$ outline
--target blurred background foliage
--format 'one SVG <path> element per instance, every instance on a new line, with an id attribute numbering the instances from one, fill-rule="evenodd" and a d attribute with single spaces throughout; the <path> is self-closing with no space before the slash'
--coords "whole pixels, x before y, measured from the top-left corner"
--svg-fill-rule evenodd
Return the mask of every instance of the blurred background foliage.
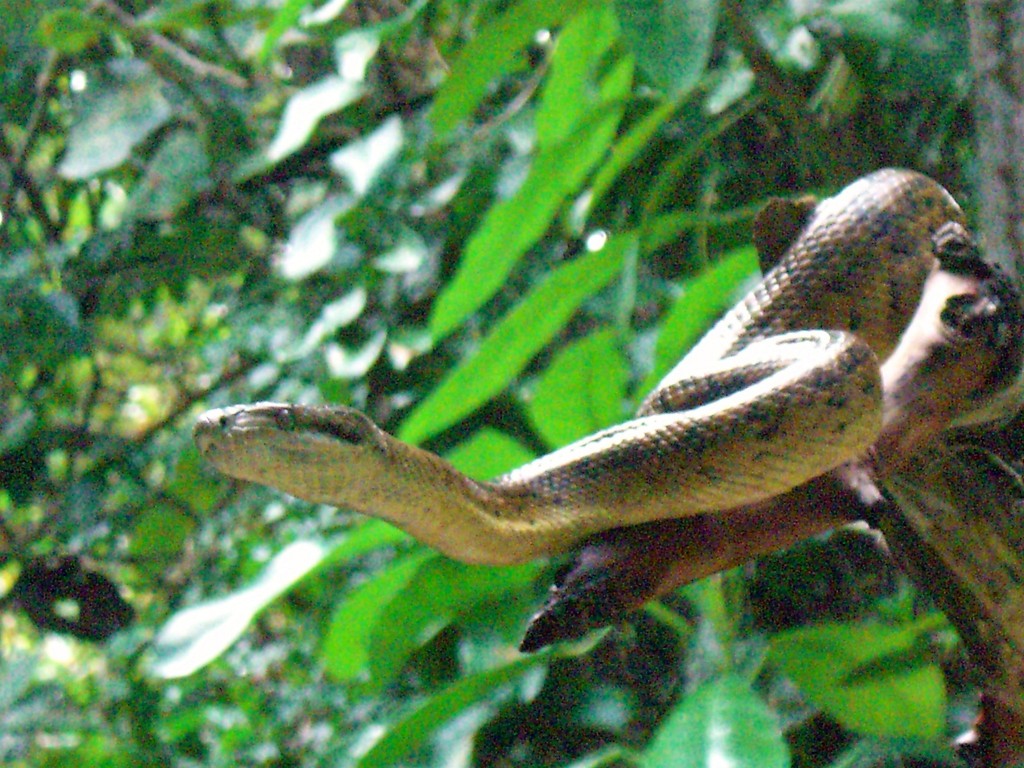
<path id="1" fill-rule="evenodd" d="M 975 690 L 949 626 L 860 532 L 844 532 L 697 583 L 583 644 L 522 656 L 514 648 L 560 562 L 496 569 L 461 566 L 427 551 L 385 524 L 226 481 L 202 465 L 189 437 L 194 417 L 206 407 L 263 399 L 354 404 L 400 437 L 444 454 L 469 473 L 486 478 L 628 415 L 651 385 L 757 274 L 749 222 L 769 195 L 831 192 L 862 173 L 893 164 L 930 173 L 970 209 L 975 174 L 965 18 L 958 2 L 902 0 L 413 0 L 74 2 L 19 0 L 0 13 L 0 583 L 3 588 L 0 759 L 5 765 L 150 766 L 921 766 L 953 764 L 946 743 L 970 723 Z"/>

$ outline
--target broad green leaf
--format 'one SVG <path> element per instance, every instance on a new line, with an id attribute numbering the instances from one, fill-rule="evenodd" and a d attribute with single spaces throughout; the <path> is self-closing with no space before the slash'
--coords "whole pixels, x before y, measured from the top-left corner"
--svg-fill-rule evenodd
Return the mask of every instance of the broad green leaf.
<path id="1" fill-rule="evenodd" d="M 57 167 L 61 175 L 70 179 L 84 179 L 121 165 L 137 146 L 173 115 L 172 105 L 164 96 L 162 82 L 146 65 L 137 60 L 117 60 L 108 65 L 108 76 L 99 78 L 86 89 L 77 112 L 77 117 L 68 134 L 64 156 Z"/>
<path id="2" fill-rule="evenodd" d="M 718 768 L 723 765 L 747 768 L 789 768 L 790 755 L 776 718 L 762 699 L 739 677 L 728 675 L 705 683 L 684 698 L 678 707 L 668 716 L 643 754 L 640 763 L 643 768 L 677 768 L 682 765 L 692 768 Z"/>
<path id="3" fill-rule="evenodd" d="M 441 692 L 433 696 L 424 704 L 402 720 L 389 728 L 384 734 L 355 764 L 361 768 L 387 768 L 404 764 L 402 760 L 410 752 L 420 748 L 436 735 L 442 725 L 474 705 L 488 698 L 493 699 L 505 690 L 511 693 L 511 684 L 528 671 L 549 661 L 550 654 L 541 653 L 532 656 L 518 658 L 502 666 L 464 677 Z"/>
<path id="4" fill-rule="evenodd" d="M 594 177 L 587 201 L 587 209 L 592 210 L 597 206 L 613 183 L 639 154 L 648 149 L 655 134 L 662 126 L 679 109 L 679 103 L 673 99 L 661 103 L 634 124 L 622 135 L 611 149 L 608 159 L 598 170 Z"/>
<path id="5" fill-rule="evenodd" d="M 525 592 L 532 583 L 540 567 L 538 563 L 512 567 L 495 568 L 465 565 L 443 557 L 435 557 L 424 563 L 416 572 L 390 599 L 378 615 L 371 632 L 369 662 L 372 690 L 378 690 L 391 681 L 415 650 L 428 642 L 442 629 L 480 604 L 501 600 L 503 605 L 516 605 L 509 593 Z"/>
<path id="6" fill-rule="evenodd" d="M 477 36 L 462 50 L 452 66 L 449 76 L 442 84 L 434 98 L 429 117 L 435 132 L 442 137 L 449 133 L 461 120 L 470 115 L 484 97 L 491 81 L 513 69 L 516 54 L 531 42 L 538 31 L 555 26 L 569 18 L 585 5 L 588 0 L 566 0 L 560 3 L 547 0 L 520 0 L 494 19 L 478 32 Z"/>
<path id="7" fill-rule="evenodd" d="M 718 15 L 718 0 L 615 0 L 615 7 L 624 36 L 636 58 L 639 67 L 655 85 L 677 98 L 690 92 L 699 82 L 707 66 Z"/>
<path id="8" fill-rule="evenodd" d="M 493 206 L 468 242 L 457 272 L 435 303 L 430 325 L 431 334 L 437 339 L 444 337 L 497 292 L 518 260 L 546 231 L 569 195 L 578 190 L 588 173 L 607 151 L 622 114 L 621 106 L 606 106 L 598 109 L 562 142 L 542 149 L 536 158 L 524 183 L 514 196 Z M 632 70 L 631 61 L 625 60 L 617 63 L 606 79 L 610 91 L 617 92 L 630 83 Z"/>
<path id="9" fill-rule="evenodd" d="M 347 532 L 340 542 L 332 545 L 322 564 L 326 566 L 346 561 L 375 550 L 413 541 L 408 534 L 389 523 L 379 520 L 368 518 Z"/>
<path id="10" fill-rule="evenodd" d="M 870 623 L 828 624 L 781 633 L 772 639 L 770 657 L 798 686 L 808 699 L 848 728 L 868 735 L 930 739 L 939 737 L 943 731 L 946 700 L 942 672 L 924 647 L 928 635 L 943 624 L 942 616 L 933 615 L 901 628 Z"/>
<path id="11" fill-rule="evenodd" d="M 520 443 L 502 432 L 492 428 L 483 428 L 474 433 L 469 439 L 459 444 L 446 454 L 446 458 L 459 470 L 471 477 L 482 480 L 488 480 L 522 465 L 534 458 L 533 454 Z"/>
<path id="12" fill-rule="evenodd" d="M 539 379 L 528 406 L 528 413 L 534 427 L 551 448 L 564 445 L 604 427 L 621 421 L 624 415 L 625 389 L 628 376 L 627 363 L 618 345 L 617 335 L 612 330 L 601 330 L 574 343 L 562 350 Z"/>
<path id="13" fill-rule="evenodd" d="M 598 100 L 597 75 L 605 53 L 615 41 L 617 30 L 614 16 L 606 3 L 586 8 L 568 21 L 565 27 L 558 35 L 549 70 L 546 75 L 535 119 L 538 144 L 542 147 L 558 144 L 566 139 L 576 127 L 584 122 L 589 111 Z"/>
<path id="14" fill-rule="evenodd" d="M 350 681 L 368 677 L 372 635 L 389 603 L 415 576 L 418 570 L 426 563 L 440 557 L 430 551 L 422 550 L 413 553 L 378 571 L 368 580 L 348 593 L 345 599 L 336 609 L 326 636 L 322 653 L 328 674 L 340 681 Z"/>
<path id="15" fill-rule="evenodd" d="M 168 220 L 209 186 L 210 163 L 200 138 L 192 130 L 182 129 L 173 132 L 161 144 L 147 165 L 145 175 L 134 188 L 128 203 L 128 212 L 138 218 Z"/>
<path id="16" fill-rule="evenodd" d="M 756 250 L 752 247 L 745 247 L 732 252 L 685 284 L 681 295 L 662 321 L 656 346 L 654 367 L 642 389 L 645 393 L 651 390 L 708 328 L 712 322 L 733 302 L 739 287 L 759 270 Z"/>
<path id="17" fill-rule="evenodd" d="M 319 564 L 327 551 L 321 543 L 310 541 L 297 541 L 286 547 L 269 562 L 261 575 L 249 586 L 224 597 L 212 600 L 178 611 L 163 625 L 153 642 L 155 657 L 150 669 L 156 677 L 175 678 L 190 675 L 216 659 L 235 642 L 247 628 L 258 612 Z"/>
<path id="18" fill-rule="evenodd" d="M 624 234 L 611 238 L 602 250 L 586 254 L 555 270 L 526 296 L 521 303 L 502 318 L 487 336 L 476 353 L 462 362 L 407 417 L 399 433 L 400 439 L 413 443 L 421 442 L 453 425 L 505 388 L 539 350 L 551 340 L 583 302 L 610 282 L 622 270 L 625 253 L 635 245 L 635 235 Z"/>

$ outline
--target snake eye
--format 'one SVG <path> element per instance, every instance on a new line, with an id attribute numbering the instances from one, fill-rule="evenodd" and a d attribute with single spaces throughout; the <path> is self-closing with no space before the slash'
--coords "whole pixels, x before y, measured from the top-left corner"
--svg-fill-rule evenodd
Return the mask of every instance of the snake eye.
<path id="1" fill-rule="evenodd" d="M 286 406 L 272 410 L 271 417 L 277 428 L 283 431 L 291 431 L 294 427 L 294 418 L 292 408 Z"/>

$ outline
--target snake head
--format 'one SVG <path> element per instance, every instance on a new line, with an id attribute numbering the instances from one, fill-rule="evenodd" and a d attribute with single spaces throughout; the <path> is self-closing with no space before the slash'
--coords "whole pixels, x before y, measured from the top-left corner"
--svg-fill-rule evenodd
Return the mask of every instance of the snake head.
<path id="1" fill-rule="evenodd" d="M 292 430 L 313 433 L 323 437 L 328 437 L 352 447 L 359 447 L 385 453 L 387 446 L 386 434 L 367 416 L 358 410 L 344 406 L 329 405 L 317 406 L 289 406 L 292 416 Z"/>
<path id="2" fill-rule="evenodd" d="M 358 411 L 344 406 L 310 406 L 265 402 L 209 410 L 199 416 L 193 431 L 194 440 L 201 455 L 221 472 L 240 479 L 263 482 L 283 468 L 276 465 L 285 457 L 292 462 L 315 461 L 326 455 L 348 456 L 354 450 L 378 454 L 387 453 L 387 437 L 369 418 Z"/>

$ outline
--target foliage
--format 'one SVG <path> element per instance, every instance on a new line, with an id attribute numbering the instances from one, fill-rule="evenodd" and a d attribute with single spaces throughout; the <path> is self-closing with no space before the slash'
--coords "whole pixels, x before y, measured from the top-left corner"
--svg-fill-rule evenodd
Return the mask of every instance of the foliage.
<path id="1" fill-rule="evenodd" d="M 436 0 L 258 4 L 226 0 L 67 4 L 26 0 L 0 17 L 0 251 L 0 453 L 0 528 L 4 600 L 0 751 L 5 765 L 601 765 L 856 766 L 945 759 L 941 745 L 963 728 L 970 693 L 942 622 L 885 564 L 861 557 L 864 539 L 838 536 L 696 584 L 589 643 L 522 657 L 513 650 L 558 563 L 497 570 L 461 566 L 426 551 L 387 525 L 229 483 L 202 465 L 189 437 L 192 420 L 205 407 L 262 399 L 352 403 L 404 439 L 424 444 L 486 478 L 624 416 L 757 270 L 748 223 L 768 195 L 829 190 L 883 164 L 924 169 L 963 199 L 972 164 L 965 30 L 959 6 L 946 0 L 736 4 L 702 0 Z"/>

